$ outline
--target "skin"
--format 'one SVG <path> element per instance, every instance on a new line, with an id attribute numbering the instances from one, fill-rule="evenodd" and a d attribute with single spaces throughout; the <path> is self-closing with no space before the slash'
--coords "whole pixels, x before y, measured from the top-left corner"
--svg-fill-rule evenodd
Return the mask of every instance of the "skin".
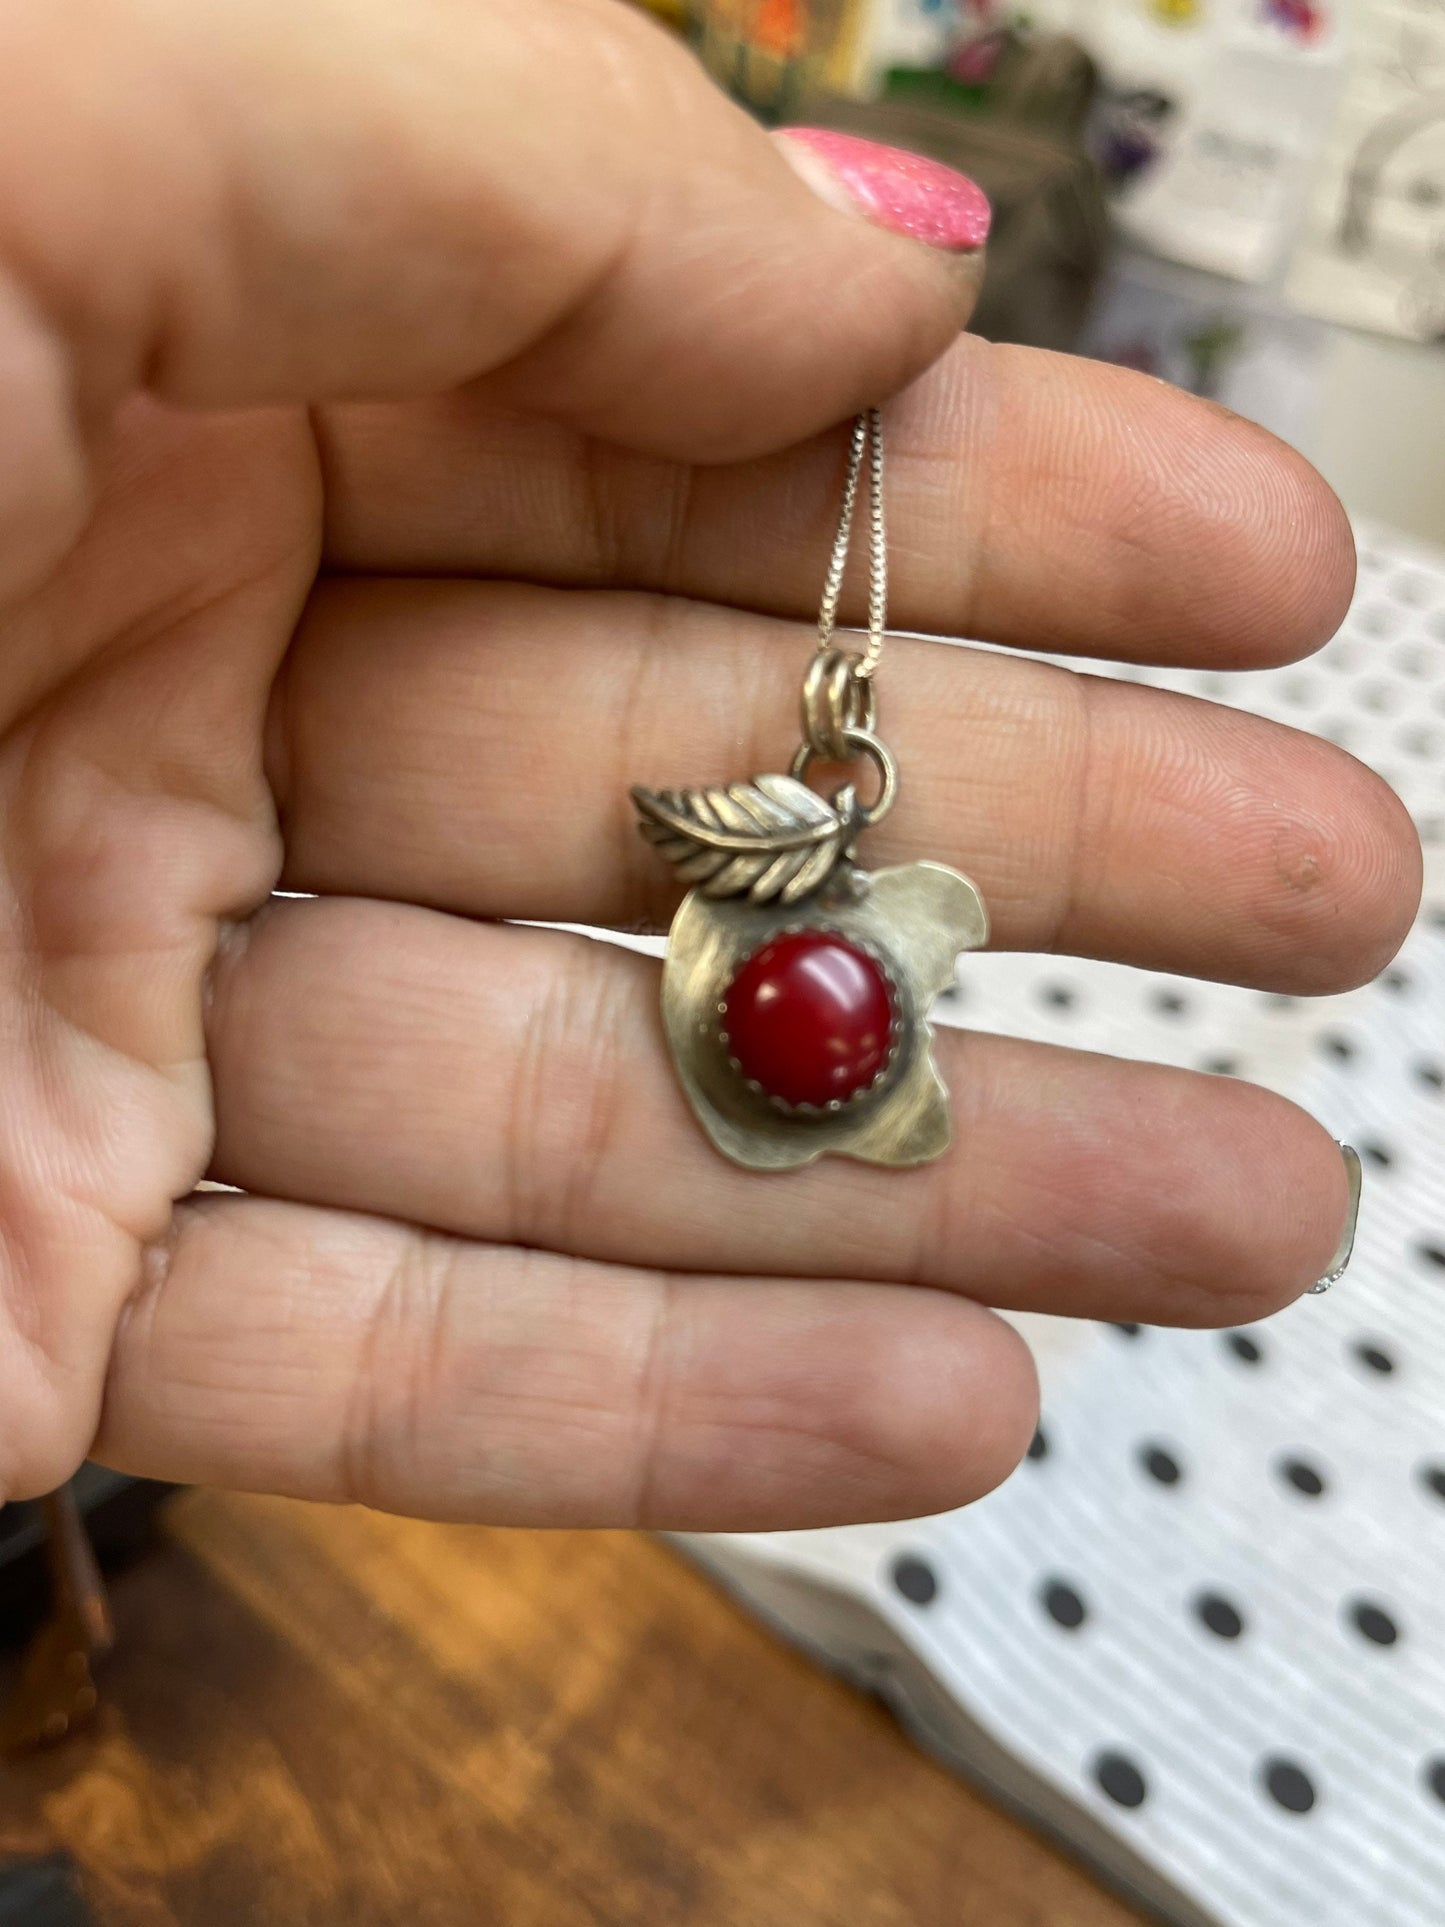
<path id="1" fill-rule="evenodd" d="M 1242 1084 L 974 1035 L 941 1039 L 960 1148 L 904 1176 L 834 1163 L 763 1181 L 719 1161 L 686 1115 L 662 1055 L 654 964 L 577 937 L 495 920 L 665 921 L 672 886 L 632 832 L 625 788 L 776 768 L 787 755 L 851 410 L 888 395 L 896 624 L 1057 652 L 1240 669 L 1299 657 L 1336 627 L 1353 583 L 1350 531 L 1326 486 L 1263 431 L 1135 374 L 960 337 L 979 269 L 827 205 L 649 22 L 606 0 L 11 0 L 0 18 L 0 67 L 20 76 L 0 136 L 0 1499 L 42 1492 L 90 1453 L 126 1469 L 488 1521 L 758 1528 L 931 1511 L 982 1493 L 1017 1461 L 1036 1417 L 1031 1361 L 990 1305 L 1187 1324 L 1247 1321 L 1289 1301 L 1323 1269 L 1344 1217 L 1344 1174 L 1327 1134 L 1291 1104 Z M 907 780 L 872 859 L 936 855 L 979 880 L 1002 946 L 1063 950 L 1294 991 L 1336 990 L 1377 972 L 1408 928 L 1420 881 L 1414 833 L 1389 791 L 1341 751 L 1242 714 L 1009 656 L 894 641 L 884 666 L 884 723 Z M 247 1193 L 191 1195 L 205 1176 Z"/>

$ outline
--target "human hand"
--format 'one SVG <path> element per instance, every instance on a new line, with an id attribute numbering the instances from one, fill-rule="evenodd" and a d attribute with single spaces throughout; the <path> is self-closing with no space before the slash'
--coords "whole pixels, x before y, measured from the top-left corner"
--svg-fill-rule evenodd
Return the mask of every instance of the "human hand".
<path id="1" fill-rule="evenodd" d="M 1289 1300 L 1324 1268 L 1346 1208 L 1337 1149 L 1297 1108 L 1244 1084 L 974 1035 L 938 1039 L 957 1114 L 953 1153 L 907 1175 L 834 1162 L 762 1180 L 717 1158 L 687 1114 L 664 1059 L 653 963 L 585 939 L 491 920 L 665 921 L 671 885 L 633 831 L 626 787 L 776 767 L 789 741 L 851 411 L 908 386 L 889 414 L 895 619 L 909 626 L 1076 654 L 1248 668 L 1308 652 L 1338 623 L 1353 580 L 1350 534 L 1334 498 L 1301 460 L 1258 429 L 1136 374 L 956 336 L 978 263 L 829 206 L 651 25 L 608 0 L 12 0 L 0 24 L 12 92 L 0 138 L 0 1035 L 0 1498 L 53 1486 L 88 1452 L 127 1469 L 489 1521 L 769 1527 L 944 1508 L 987 1489 L 1021 1453 L 1035 1419 L 1028 1354 L 988 1304 L 1184 1324 L 1247 1321 Z M 891 643 L 886 724 L 910 780 L 873 856 L 951 861 L 981 884 L 999 946 L 1063 950 L 1294 991 L 1334 990 L 1372 975 L 1403 936 L 1419 888 L 1414 833 L 1389 791 L 1340 750 L 1238 713 L 1028 660 Z M 204 1175 L 249 1194 L 188 1196 Z"/>

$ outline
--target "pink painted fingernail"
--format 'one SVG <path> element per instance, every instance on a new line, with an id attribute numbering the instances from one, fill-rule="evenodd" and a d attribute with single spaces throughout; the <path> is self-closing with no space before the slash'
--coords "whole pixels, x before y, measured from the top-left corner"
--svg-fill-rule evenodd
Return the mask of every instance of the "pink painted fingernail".
<path id="1" fill-rule="evenodd" d="M 981 248 L 990 229 L 991 209 L 983 192 L 971 179 L 927 157 L 832 130 L 805 127 L 781 129 L 778 138 L 795 168 L 824 199 L 846 211 L 859 211 L 875 224 L 939 248 L 962 252 Z"/>

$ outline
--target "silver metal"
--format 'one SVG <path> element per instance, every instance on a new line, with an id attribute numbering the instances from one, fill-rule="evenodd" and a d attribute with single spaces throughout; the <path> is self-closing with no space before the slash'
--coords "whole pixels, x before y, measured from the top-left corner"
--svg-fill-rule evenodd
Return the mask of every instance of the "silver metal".
<path id="1" fill-rule="evenodd" d="M 724 1016 L 727 989 L 748 956 L 769 939 L 800 922 L 799 913 L 777 902 L 759 907 L 738 898 L 715 900 L 694 889 L 685 899 L 672 925 L 663 981 L 662 1012 L 669 1048 L 683 1089 L 714 1146 L 735 1162 L 761 1172 L 805 1166 L 826 1154 L 853 1157 L 884 1165 L 907 1166 L 937 1158 L 950 1144 L 951 1126 L 947 1093 L 934 1062 L 927 1012 L 935 996 L 954 981 L 957 955 L 987 942 L 988 920 L 981 896 L 971 881 L 940 864 L 920 862 L 866 875 L 844 864 L 823 891 L 809 900 L 806 927 L 827 927 L 884 960 L 897 1002 L 896 1048 L 886 1074 L 858 1099 L 833 1110 L 784 1110 L 741 1076 L 727 1049 Z"/>
<path id="2" fill-rule="evenodd" d="M 875 732 L 877 715 L 876 684 L 862 674 L 862 657 L 853 652 L 830 648 L 816 652 L 804 678 L 800 704 L 803 740 L 818 756 L 845 762 L 851 753 L 844 738 L 849 729 Z"/>
<path id="3" fill-rule="evenodd" d="M 859 807 L 853 785 L 844 785 L 830 803 L 808 787 L 794 774 L 761 774 L 748 783 L 655 792 L 637 785 L 631 792 L 644 837 L 676 868 L 681 882 L 700 885 L 704 896 L 715 899 L 744 895 L 754 904 L 776 901 L 788 907 L 822 887 L 871 818 Z M 884 783 L 890 758 L 884 750 Z"/>
<path id="4" fill-rule="evenodd" d="M 887 552 L 884 500 L 884 460 L 881 410 L 873 406 L 856 417 L 851 436 L 840 515 L 821 602 L 818 623 L 818 646 L 821 653 L 831 649 L 837 625 L 837 612 L 851 546 L 852 530 L 865 452 L 869 463 L 869 621 L 867 646 L 857 673 L 866 682 L 876 670 L 886 632 Z"/>
<path id="5" fill-rule="evenodd" d="M 848 784 L 838 792 L 838 799 L 848 798 L 859 829 L 872 828 L 888 814 L 897 798 L 899 782 L 896 760 L 881 740 L 862 728 L 844 728 L 840 734 L 846 761 L 863 754 L 873 761 L 880 777 L 879 793 L 871 805 L 858 805 L 853 784 Z M 820 754 L 806 741 L 795 754 L 789 771 L 792 778 L 802 781 L 815 757 Z"/>
<path id="6" fill-rule="evenodd" d="M 1324 1294 L 1343 1276 L 1351 1260 L 1356 1234 L 1362 1187 L 1362 1162 L 1353 1147 L 1342 1143 L 1338 1146 L 1345 1166 L 1348 1190 L 1347 1215 L 1339 1243 L 1327 1270 L 1309 1290 L 1312 1295 Z"/>

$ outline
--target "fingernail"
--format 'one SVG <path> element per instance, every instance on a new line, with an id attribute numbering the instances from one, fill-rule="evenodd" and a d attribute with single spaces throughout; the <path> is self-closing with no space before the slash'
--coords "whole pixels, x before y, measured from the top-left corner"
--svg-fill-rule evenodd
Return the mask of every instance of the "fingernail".
<path id="1" fill-rule="evenodd" d="M 792 165 L 823 199 L 844 211 L 860 212 L 876 225 L 943 249 L 962 252 L 981 248 L 989 231 L 991 212 L 987 198 L 973 180 L 925 156 L 835 131 L 808 127 L 782 129 L 777 137 Z"/>
<path id="2" fill-rule="evenodd" d="M 1352 1146 L 1340 1142 L 1338 1146 L 1345 1166 L 1347 1186 L 1347 1215 L 1338 1246 L 1325 1273 L 1308 1289 L 1316 1295 L 1326 1292 L 1344 1275 L 1352 1256 L 1362 1189 L 1362 1166 L 1358 1154 Z"/>

